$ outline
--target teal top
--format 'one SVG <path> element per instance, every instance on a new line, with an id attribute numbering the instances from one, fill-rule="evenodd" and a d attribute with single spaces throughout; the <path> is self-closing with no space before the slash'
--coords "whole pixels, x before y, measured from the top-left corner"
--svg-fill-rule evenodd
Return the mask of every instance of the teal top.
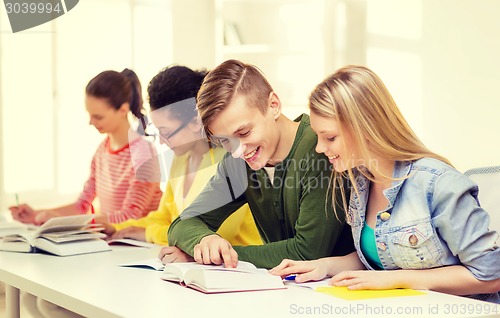
<path id="1" fill-rule="evenodd" d="M 332 210 L 330 184 L 331 166 L 325 156 L 315 151 L 317 136 L 310 127 L 309 116 L 304 114 L 296 120 L 300 122 L 293 145 L 286 159 L 275 167 L 274 183 L 271 183 L 266 172 L 262 169 L 255 171 L 251 170 L 242 159 L 235 159 L 229 154 L 219 163 L 217 172 L 197 198 L 171 225 L 168 232 L 168 241 L 191 255 L 196 244 L 206 235 L 214 234 L 225 219 L 242 205 L 248 203 L 260 234 L 265 244 L 256 246 L 234 246 L 240 260 L 249 261 L 258 267 L 271 268 L 277 265 L 285 258 L 296 260 L 311 260 L 330 256 L 345 255 L 354 251 L 354 247 L 350 227 L 337 219 Z M 338 216 L 345 215 L 340 206 L 337 210 Z"/>
<path id="2" fill-rule="evenodd" d="M 361 232 L 361 236 L 360 245 L 362 253 L 372 266 L 376 269 L 383 269 L 383 266 L 378 255 L 377 250 L 375 238 L 374 231 L 365 221 Z"/>

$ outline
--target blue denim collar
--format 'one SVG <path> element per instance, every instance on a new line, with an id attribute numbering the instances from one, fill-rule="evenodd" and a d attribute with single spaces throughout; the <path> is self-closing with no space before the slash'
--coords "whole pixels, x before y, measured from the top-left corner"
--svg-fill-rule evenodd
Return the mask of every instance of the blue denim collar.
<path id="1" fill-rule="evenodd" d="M 411 171 L 412 163 L 411 161 L 396 161 L 395 164 L 392 177 L 395 179 L 406 178 L 399 180 L 394 180 L 392 183 L 390 188 L 384 190 L 383 192 L 389 203 L 388 209 L 392 208 L 395 200 L 399 191 L 410 172 Z"/>
<path id="2" fill-rule="evenodd" d="M 387 210 L 390 210 L 393 206 L 397 196 L 406 178 L 410 173 L 413 163 L 414 162 L 408 161 L 396 161 L 395 164 L 392 177 L 395 179 L 402 179 L 400 180 L 394 180 L 392 183 L 390 188 L 384 190 L 383 192 L 389 203 L 388 204 Z M 359 198 L 353 189 L 352 193 L 354 200 L 356 204 L 356 209 L 364 215 L 364 212 L 366 207 L 366 203 L 368 199 L 368 188 L 370 182 L 361 172 L 357 171 L 355 173 L 355 183 L 359 193 Z"/>

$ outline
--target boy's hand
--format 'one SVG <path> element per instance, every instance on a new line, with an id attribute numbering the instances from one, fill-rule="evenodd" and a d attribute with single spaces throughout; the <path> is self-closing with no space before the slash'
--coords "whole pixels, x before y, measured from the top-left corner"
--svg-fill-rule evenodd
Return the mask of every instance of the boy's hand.
<path id="1" fill-rule="evenodd" d="M 231 245 L 228 241 L 215 234 L 209 235 L 201 239 L 199 244 L 194 247 L 194 260 L 201 264 L 214 264 L 218 265 L 225 264 L 225 267 L 233 268 L 237 266 L 238 259 L 238 255 Z"/>

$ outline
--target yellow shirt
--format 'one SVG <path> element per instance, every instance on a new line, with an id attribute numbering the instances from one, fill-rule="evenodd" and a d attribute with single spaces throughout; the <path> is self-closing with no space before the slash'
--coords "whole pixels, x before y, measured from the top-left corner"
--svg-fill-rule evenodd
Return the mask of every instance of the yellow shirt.
<path id="1" fill-rule="evenodd" d="M 151 211 L 147 216 L 137 219 L 130 219 L 121 223 L 113 224 L 114 228 L 118 231 L 128 227 L 133 226 L 145 228 L 146 241 L 163 245 L 168 245 L 167 232 L 170 225 L 173 221 L 197 196 L 203 189 L 208 181 L 215 173 L 217 168 L 217 164 L 224 156 L 225 150 L 221 148 L 215 148 L 204 154 L 199 169 L 196 174 L 186 197 L 183 196 L 185 175 L 187 169 L 189 154 L 182 155 L 174 158 L 172 162 L 169 178 L 165 191 L 162 197 L 157 211 Z M 217 233 L 227 240 L 233 245 L 261 245 L 262 241 L 256 227 L 249 206 L 245 204 L 223 222 Z"/>

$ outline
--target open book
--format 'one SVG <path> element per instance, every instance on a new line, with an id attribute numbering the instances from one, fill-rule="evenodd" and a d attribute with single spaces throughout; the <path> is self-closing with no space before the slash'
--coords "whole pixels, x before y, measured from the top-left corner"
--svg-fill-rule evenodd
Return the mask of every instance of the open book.
<path id="1" fill-rule="evenodd" d="M 102 239 L 106 235 L 100 232 L 102 228 L 97 227 L 89 222 L 95 217 L 89 213 L 85 215 L 76 215 L 57 217 L 51 218 L 41 226 L 35 229 L 24 229 L 15 234 L 4 236 L 0 242 L 0 250 L 19 252 L 36 252 L 40 250 L 53 254 L 61 256 L 65 256 L 97 252 L 110 250 L 109 244 Z"/>
<path id="2" fill-rule="evenodd" d="M 284 289 L 285 287 L 282 281 L 281 277 L 269 274 L 267 270 L 256 268 L 253 264 L 239 260 L 237 268 L 226 268 L 221 265 L 203 265 L 192 262 L 190 263 L 176 263 L 166 264 L 163 271 L 162 279 L 168 281 L 177 282 L 184 286 L 206 293 L 215 293 L 279 289 Z"/>

